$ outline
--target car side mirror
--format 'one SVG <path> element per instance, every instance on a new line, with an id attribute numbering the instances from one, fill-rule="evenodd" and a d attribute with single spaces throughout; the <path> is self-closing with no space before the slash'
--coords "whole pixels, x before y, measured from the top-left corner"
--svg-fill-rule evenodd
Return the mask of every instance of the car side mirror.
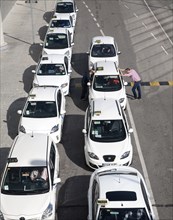
<path id="1" fill-rule="evenodd" d="M 35 74 L 37 72 L 34 70 L 32 70 L 32 73 Z"/>
<path id="2" fill-rule="evenodd" d="M 91 83 L 89 82 L 88 81 L 87 86 L 91 86 Z"/>
<path id="3" fill-rule="evenodd" d="M 131 127 L 129 130 L 129 133 L 133 133 L 133 129 Z"/>
<path id="4" fill-rule="evenodd" d="M 121 51 L 118 51 L 117 54 L 120 55 L 121 53 Z"/>
<path id="5" fill-rule="evenodd" d="M 124 82 L 124 85 L 127 86 L 129 84 L 126 82 Z"/>
<path id="6" fill-rule="evenodd" d="M 61 110 L 61 115 L 63 115 L 67 112 L 65 110 Z"/>
<path id="7" fill-rule="evenodd" d="M 18 110 L 17 113 L 20 115 L 22 115 L 22 110 Z"/>
<path id="8" fill-rule="evenodd" d="M 80 9 L 76 8 L 76 12 L 80 11 L 78 10 Z"/>
<path id="9" fill-rule="evenodd" d="M 43 46 L 43 43 L 40 43 L 40 46 Z"/>
<path id="10" fill-rule="evenodd" d="M 86 54 L 89 55 L 89 52 L 87 50 Z"/>
<path id="11" fill-rule="evenodd" d="M 59 178 L 55 178 L 53 182 L 54 185 L 60 183 L 61 181 L 61 179 Z"/>
<path id="12" fill-rule="evenodd" d="M 85 134 L 87 134 L 87 130 L 86 129 L 82 129 L 82 133 Z"/>

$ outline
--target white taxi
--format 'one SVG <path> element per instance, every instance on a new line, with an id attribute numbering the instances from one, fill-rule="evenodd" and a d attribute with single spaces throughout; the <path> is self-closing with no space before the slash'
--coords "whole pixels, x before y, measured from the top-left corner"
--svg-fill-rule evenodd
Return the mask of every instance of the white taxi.
<path id="1" fill-rule="evenodd" d="M 90 83 L 88 83 L 89 87 L 89 100 L 99 98 L 112 98 L 118 100 L 120 102 L 124 109 L 126 108 L 127 99 L 125 85 L 127 85 L 127 82 L 124 82 L 123 78 L 120 72 L 115 63 L 116 62 L 110 61 L 98 61 L 98 62 L 94 64 L 94 69 L 96 70 L 94 74 Z"/>
<path id="2" fill-rule="evenodd" d="M 68 29 L 71 35 L 71 40 L 72 44 L 74 42 L 74 38 L 75 26 L 74 27 L 72 16 L 68 14 L 56 14 L 58 15 L 54 15 L 54 16 L 51 20 L 49 24 L 49 30 L 56 28 L 64 28 Z"/>
<path id="3" fill-rule="evenodd" d="M 91 175 L 89 186 L 88 195 L 88 220 L 154 220 L 155 217 L 150 198 L 145 182 L 142 176 L 139 171 L 134 168 L 130 167 L 118 166 L 111 166 L 98 169 Z"/>
<path id="4" fill-rule="evenodd" d="M 47 54 L 62 54 L 68 57 L 68 61 L 69 61 L 68 65 L 70 66 L 72 55 L 72 46 L 75 44 L 71 43 L 71 35 L 68 29 L 64 28 L 59 28 L 57 29 L 52 29 L 48 31 L 45 37 L 44 43 L 42 44 L 41 42 L 41 44 L 43 47 L 42 55 Z"/>
<path id="5" fill-rule="evenodd" d="M 72 73 L 71 64 L 69 67 L 68 62 L 68 58 L 65 56 L 61 54 L 59 55 L 52 54 L 48 54 L 42 56 L 36 68 L 36 70 L 32 70 L 32 73 L 34 73 L 33 87 L 40 86 L 56 86 L 61 88 L 65 96 L 69 94 L 70 79 L 71 71 Z"/>
<path id="6" fill-rule="evenodd" d="M 132 133 L 133 129 L 129 127 L 127 119 L 125 113 L 118 100 L 108 99 L 96 99 L 92 100 L 86 111 L 85 115 L 85 119 L 84 128 L 82 131 L 84 134 L 84 143 L 85 141 L 84 150 L 86 163 L 90 168 L 95 169 L 103 166 L 116 165 L 124 165 L 129 166 L 132 161 L 133 150 L 131 142 L 131 138 L 130 133 Z"/>
<path id="7" fill-rule="evenodd" d="M 76 5 L 75 0 L 57 0 L 55 6 L 55 11 L 54 9 L 55 14 L 53 15 L 66 14 L 70 14 L 68 15 L 72 16 L 74 25 L 76 25 L 77 17 L 77 15 L 78 9 Z"/>
<path id="8" fill-rule="evenodd" d="M 59 88 L 55 87 L 34 87 L 30 92 L 29 94 L 23 110 L 18 110 L 18 114 L 22 115 L 21 116 L 18 129 L 19 133 L 32 133 L 30 134 L 39 133 L 43 133 L 50 134 L 55 143 L 57 143 L 61 141 L 62 131 L 65 114 L 66 113 L 65 108 L 65 98 L 63 93 Z"/>
<path id="9" fill-rule="evenodd" d="M 115 41 L 113 37 L 109 36 L 95 36 L 94 38 L 93 36 L 90 47 L 89 52 L 86 52 L 89 54 L 88 65 L 89 69 L 91 69 L 96 62 L 106 60 L 114 61 L 118 67 L 119 65 L 119 57 L 118 57 L 121 52 L 118 49 L 117 43 Z"/>
<path id="10" fill-rule="evenodd" d="M 29 220 L 33 219 L 42 220 L 49 220 L 56 219 L 57 200 L 58 192 L 58 183 L 61 181 L 59 177 L 59 156 L 58 149 L 55 144 L 50 137 L 45 134 L 19 134 L 15 139 L 10 150 L 7 161 L 2 178 L 1 184 L 0 199 L 0 219 L 3 220 L 12 219 Z"/>

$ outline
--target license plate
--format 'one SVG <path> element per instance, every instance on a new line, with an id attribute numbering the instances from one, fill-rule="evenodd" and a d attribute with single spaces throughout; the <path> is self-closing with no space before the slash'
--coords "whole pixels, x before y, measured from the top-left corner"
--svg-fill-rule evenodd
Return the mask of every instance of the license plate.
<path id="1" fill-rule="evenodd" d="M 112 166 L 116 165 L 116 163 L 103 163 L 102 166 Z"/>

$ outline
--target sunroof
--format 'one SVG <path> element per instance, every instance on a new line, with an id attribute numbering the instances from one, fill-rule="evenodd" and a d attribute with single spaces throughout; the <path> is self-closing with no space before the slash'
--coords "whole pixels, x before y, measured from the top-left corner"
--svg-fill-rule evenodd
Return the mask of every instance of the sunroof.
<path id="1" fill-rule="evenodd" d="M 132 191 L 111 191 L 106 193 L 106 198 L 110 201 L 135 201 L 137 200 L 136 193 Z"/>

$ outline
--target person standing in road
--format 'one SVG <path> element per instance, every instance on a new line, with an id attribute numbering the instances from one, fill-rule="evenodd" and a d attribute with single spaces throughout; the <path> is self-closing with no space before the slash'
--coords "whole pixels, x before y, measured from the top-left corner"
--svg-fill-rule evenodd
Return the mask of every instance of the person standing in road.
<path id="1" fill-rule="evenodd" d="M 83 75 L 81 82 L 82 88 L 81 99 L 86 101 L 88 98 L 88 84 L 86 84 L 90 81 L 90 77 L 88 73 L 86 71 Z"/>
<path id="2" fill-rule="evenodd" d="M 121 75 L 126 76 L 131 77 L 131 78 L 134 83 L 133 88 L 132 86 L 132 90 L 134 97 L 134 99 L 141 99 L 141 79 L 139 75 L 134 69 L 127 68 L 125 69 L 119 69 L 121 70 L 123 74 Z M 136 91 L 136 89 L 138 92 L 138 97 Z"/>

